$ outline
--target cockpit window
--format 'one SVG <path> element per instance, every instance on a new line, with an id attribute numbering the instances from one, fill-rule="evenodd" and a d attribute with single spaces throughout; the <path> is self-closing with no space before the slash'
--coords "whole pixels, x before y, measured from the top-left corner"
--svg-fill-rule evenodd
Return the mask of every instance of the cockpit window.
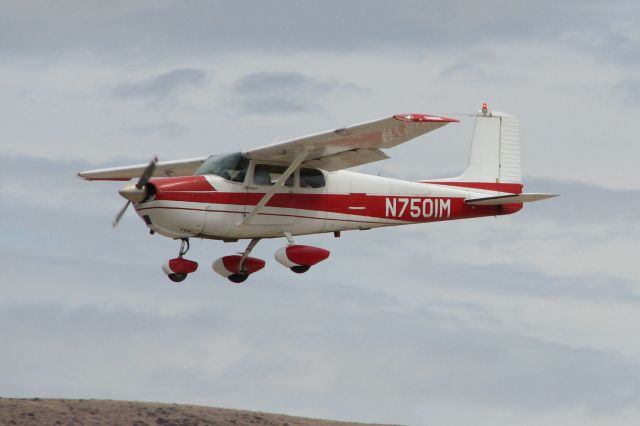
<path id="1" fill-rule="evenodd" d="M 288 168 L 284 166 L 261 164 L 256 164 L 254 169 L 253 180 L 254 184 L 261 185 L 274 185 L 286 170 Z M 289 187 L 293 186 L 294 178 L 294 174 L 291 174 L 287 179 L 283 185 Z"/>
<path id="2" fill-rule="evenodd" d="M 326 185 L 325 179 L 323 174 L 320 170 L 307 168 L 301 168 L 299 176 L 300 180 L 300 188 L 320 188 Z"/>
<path id="3" fill-rule="evenodd" d="M 219 156 L 213 156 L 209 158 L 196 170 L 195 175 L 203 175 L 212 174 L 234 182 L 244 182 L 249 163 L 248 159 L 243 157 L 241 153 L 236 153 L 232 154 Z"/>

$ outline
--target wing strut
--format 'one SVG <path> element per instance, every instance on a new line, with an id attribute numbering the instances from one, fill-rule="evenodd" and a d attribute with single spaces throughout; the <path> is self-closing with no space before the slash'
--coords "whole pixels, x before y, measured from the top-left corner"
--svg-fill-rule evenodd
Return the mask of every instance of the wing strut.
<path id="1" fill-rule="evenodd" d="M 251 212 L 248 214 L 240 224 L 240 226 L 247 225 L 269 201 L 280 187 L 283 187 L 285 182 L 302 163 L 314 147 L 305 147 L 298 155 L 280 177 L 266 193 L 262 197 Z"/>

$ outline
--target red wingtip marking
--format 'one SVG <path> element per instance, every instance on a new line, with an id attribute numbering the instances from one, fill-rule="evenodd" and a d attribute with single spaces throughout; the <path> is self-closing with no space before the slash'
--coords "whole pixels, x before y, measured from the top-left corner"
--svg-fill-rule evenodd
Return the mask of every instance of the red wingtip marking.
<path id="1" fill-rule="evenodd" d="M 447 117 L 435 116 L 426 114 L 410 113 L 405 114 L 398 114 L 393 116 L 393 118 L 401 121 L 410 122 L 445 122 L 443 123 L 452 122 L 459 122 L 459 120 L 452 118 Z"/>

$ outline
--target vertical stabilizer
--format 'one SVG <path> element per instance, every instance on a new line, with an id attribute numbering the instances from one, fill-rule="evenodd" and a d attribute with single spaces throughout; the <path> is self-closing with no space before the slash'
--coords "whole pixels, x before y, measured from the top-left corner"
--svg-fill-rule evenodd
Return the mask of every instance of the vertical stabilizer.
<path id="1" fill-rule="evenodd" d="M 454 180 L 465 182 L 508 183 L 521 183 L 519 128 L 519 122 L 516 117 L 497 111 L 490 111 L 484 104 L 482 109 L 476 115 L 474 130 L 468 166 L 464 173 Z"/>

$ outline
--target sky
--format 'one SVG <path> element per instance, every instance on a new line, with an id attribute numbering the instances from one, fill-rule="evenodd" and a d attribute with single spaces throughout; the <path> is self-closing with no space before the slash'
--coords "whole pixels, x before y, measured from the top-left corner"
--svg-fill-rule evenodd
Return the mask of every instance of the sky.
<path id="1" fill-rule="evenodd" d="M 0 396 L 127 399 L 198 404 L 355 421 L 403 424 L 492 425 L 632 425 L 640 415 L 640 272 L 637 258 L 640 236 L 639 134 L 634 119 L 640 110 L 640 7 L 637 2 L 551 1 L 526 2 L 332 1 L 109 1 L 3 1 L 0 25 Z M 74 175 L 80 170 L 144 162 L 156 154 L 163 160 L 231 152 L 398 113 L 411 112 L 450 115 L 462 120 L 386 152 L 393 158 L 357 170 L 410 180 L 455 176 L 465 168 L 475 112 L 482 103 L 520 117 L 524 181 L 527 191 L 560 193 L 561 197 L 533 204 L 512 216 L 344 233 L 339 240 L 330 235 L 299 237 L 296 242 L 330 249 L 332 256 L 303 275 L 294 275 L 272 259 L 285 240 L 261 241 L 252 254 L 267 261 L 267 267 L 238 287 L 217 276 L 209 266 L 216 258 L 243 250 L 245 244 L 194 240 L 189 255 L 201 268 L 181 285 L 171 284 L 160 270 L 163 262 L 177 255 L 179 243 L 147 232 L 143 223 L 129 211 L 115 231 L 110 222 L 124 202 L 117 194 L 119 183 L 83 182 Z"/>

